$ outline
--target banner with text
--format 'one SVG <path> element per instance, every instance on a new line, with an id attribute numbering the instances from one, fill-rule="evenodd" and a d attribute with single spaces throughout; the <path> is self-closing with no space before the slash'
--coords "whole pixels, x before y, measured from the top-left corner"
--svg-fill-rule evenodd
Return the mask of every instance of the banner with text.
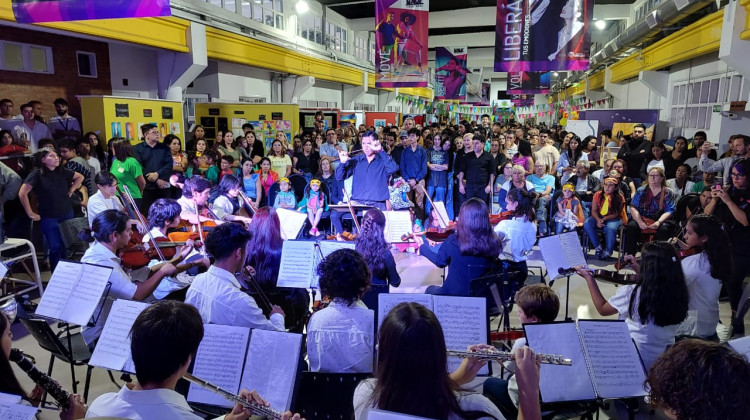
<path id="1" fill-rule="evenodd" d="M 458 100 L 462 101 L 466 99 L 467 75 L 472 73 L 467 67 L 467 53 L 468 47 L 437 47 L 435 50 L 435 98 L 441 100 Z"/>
<path id="2" fill-rule="evenodd" d="M 551 72 L 508 72 L 507 93 L 509 94 L 545 94 L 549 93 Z"/>
<path id="3" fill-rule="evenodd" d="M 579 71 L 588 69 L 590 48 L 590 23 L 593 18 L 594 0 L 498 0 L 494 70 L 500 72 L 541 71 Z"/>
<path id="4" fill-rule="evenodd" d="M 111 0 L 101 1 L 79 0 L 13 0 L 12 5 L 15 18 L 18 23 L 32 23 L 105 19 L 171 16 L 170 0 Z"/>
<path id="5" fill-rule="evenodd" d="M 375 29 L 376 37 L 376 87 L 380 88 L 403 87 L 424 87 L 428 85 L 428 30 L 429 0 L 376 0 L 376 25 Z"/>

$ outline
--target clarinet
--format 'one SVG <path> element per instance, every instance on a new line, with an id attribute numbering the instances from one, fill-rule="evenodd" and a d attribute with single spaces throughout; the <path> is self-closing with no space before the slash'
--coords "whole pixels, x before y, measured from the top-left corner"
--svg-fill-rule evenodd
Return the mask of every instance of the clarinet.
<path id="1" fill-rule="evenodd" d="M 9 360 L 15 362 L 35 383 L 43 388 L 58 404 L 62 409 L 69 409 L 69 402 L 70 394 L 60 386 L 51 378 L 46 374 L 37 369 L 35 365 L 27 358 L 21 350 L 13 348 L 10 353 Z"/>

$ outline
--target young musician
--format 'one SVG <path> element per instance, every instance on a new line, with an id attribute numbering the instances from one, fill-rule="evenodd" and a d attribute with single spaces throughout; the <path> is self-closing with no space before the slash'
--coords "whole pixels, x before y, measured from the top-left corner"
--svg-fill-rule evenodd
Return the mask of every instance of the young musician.
<path id="1" fill-rule="evenodd" d="M 265 317 L 253 298 L 243 291 L 235 275 L 242 270 L 246 257 L 246 246 L 251 234 L 243 227 L 234 223 L 227 223 L 212 229 L 206 237 L 204 245 L 207 252 L 215 258 L 215 262 L 209 268 L 207 272 L 196 276 L 187 293 L 185 302 L 197 307 L 205 323 L 211 323 L 225 325 L 284 331 L 284 313 L 278 305 L 271 308 L 269 320 Z"/>
<path id="2" fill-rule="evenodd" d="M 116 197 L 117 189 L 117 179 L 110 171 L 101 171 L 95 176 L 95 181 L 98 191 L 89 198 L 87 209 L 89 224 L 91 226 L 96 216 L 103 211 L 109 209 L 124 211 L 123 203 Z M 144 231 L 144 228 L 139 221 L 132 219 L 129 223 L 137 225 L 139 230 Z"/>
<path id="3" fill-rule="evenodd" d="M 498 223 L 494 229 L 502 241 L 502 249 L 500 257 L 508 266 L 510 270 L 518 270 L 521 274 L 522 282 L 526 279 L 528 271 L 527 264 L 527 256 L 536 241 L 537 226 L 534 222 L 536 214 L 534 207 L 535 193 L 521 189 L 512 189 L 505 198 L 506 209 L 513 212 L 513 216 Z"/>
<path id="4" fill-rule="evenodd" d="M 226 174 L 219 183 L 218 190 L 220 195 L 216 198 L 213 204 L 213 209 L 214 213 L 223 213 L 222 221 L 236 221 L 248 224 L 251 222 L 251 218 L 235 214 L 245 206 L 239 202 L 238 198 L 241 185 L 237 177 L 231 174 Z"/>
<path id="5" fill-rule="evenodd" d="M 182 209 L 180 217 L 193 225 L 208 221 L 218 224 L 222 224 L 225 213 L 221 208 L 214 209 L 212 213 L 207 211 L 204 215 L 203 209 L 207 206 L 208 199 L 210 195 L 211 183 L 206 179 L 195 175 L 185 181 L 183 188 L 183 194 L 181 198 L 177 200 Z"/>
<path id="6" fill-rule="evenodd" d="M 452 420 L 485 418 L 500 419 L 504 418 L 494 404 L 484 396 L 463 390 L 460 386 L 473 380 L 477 372 L 486 363 L 472 358 L 464 359 L 459 368 L 450 375 L 447 371 L 447 351 L 442 327 L 434 314 L 423 306 L 416 303 L 400 303 L 389 312 L 379 330 L 375 378 L 362 381 L 355 390 L 353 402 L 356 420 L 363 420 L 367 418 L 369 410 L 373 408 L 427 418 Z M 522 404 L 521 411 L 530 416 L 540 416 L 538 392 L 539 370 L 534 353 L 525 346 L 516 355 Z M 470 347 L 469 351 L 488 351 L 489 345 L 475 345 Z"/>
<path id="7" fill-rule="evenodd" d="M 470 296 L 470 284 L 473 279 L 481 276 L 492 264 L 502 250 L 502 244 L 500 240 L 493 232 L 490 223 L 487 205 L 481 199 L 476 198 L 468 200 L 462 204 L 456 225 L 456 232 L 447 238 L 436 253 L 428 245 L 423 243 L 420 247 L 420 254 L 440 268 L 448 266 L 448 275 L 441 287 L 433 285 L 428 287 L 425 292 L 429 294 L 464 296 Z"/>
<path id="8" fill-rule="evenodd" d="M 320 278 L 321 293 L 333 300 L 326 308 L 314 313 L 309 322 L 307 330 L 307 348 L 311 372 L 358 373 L 373 372 L 374 326 L 374 312 L 366 307 L 361 299 L 370 284 L 371 273 L 363 256 L 356 251 L 349 249 L 341 249 L 330 254 L 318 265 L 317 272 Z"/>
<path id="9" fill-rule="evenodd" d="M 128 216 L 124 213 L 116 210 L 104 210 L 94 219 L 91 229 L 87 229 L 79 234 L 79 238 L 91 242 L 96 240 L 95 244 L 87 250 L 80 262 L 106 266 L 114 268 L 108 282 L 112 283 L 106 299 L 103 295 L 99 303 L 102 309 L 95 326 L 83 326 L 82 335 L 86 343 L 90 346 L 97 340 L 102 330 L 114 300 L 121 299 L 144 301 L 150 297 L 164 277 L 176 275 L 177 269 L 170 263 L 165 263 L 159 269 L 154 271 L 146 269 L 129 274 L 124 271 L 120 265 L 120 260 L 117 256 L 118 251 L 126 247 L 130 239 L 131 229 Z M 140 282 L 135 283 L 131 278 L 131 274 Z"/>
<path id="10" fill-rule="evenodd" d="M 204 333 L 204 328 L 201 316 L 195 308 L 187 304 L 171 301 L 161 301 L 151 305 L 138 315 L 131 329 L 131 339 L 130 348 L 138 382 L 125 385 L 119 392 L 103 394 L 93 402 L 87 414 L 91 417 L 112 417 L 138 419 L 170 419 L 197 420 L 202 418 L 194 413 L 183 396 L 174 391 L 176 384 L 184 375 L 195 358 Z M 237 403 L 230 414 L 223 418 L 230 420 L 246 419 L 254 413 Z M 243 390 L 239 394 L 246 400 L 264 405 L 269 405 L 254 391 Z M 292 416 L 291 412 L 285 412 L 282 419 L 299 419 L 299 414 Z"/>
<path id="11" fill-rule="evenodd" d="M 723 345 L 694 339 L 688 339 L 677 343 L 662 354 L 650 370 L 647 379 L 652 404 L 665 410 L 670 418 L 691 420 L 706 419 L 740 420 L 745 419 L 750 411 L 750 399 L 743 390 L 750 389 L 750 364 L 746 358 Z"/>
<path id="12" fill-rule="evenodd" d="M 12 341 L 13 335 L 10 328 L 10 324 L 4 313 L 0 312 L 0 351 L 0 393 L 15 395 L 21 396 L 25 402 L 37 406 L 40 404 L 45 391 L 39 384 L 35 386 L 31 394 L 27 394 L 21 386 L 10 363 L 9 359 L 12 347 Z M 61 420 L 83 419 L 86 413 L 87 407 L 80 395 L 74 394 L 69 397 L 70 408 L 62 410 L 60 417 Z"/>
<path id="13" fill-rule="evenodd" d="M 385 240 L 384 233 L 386 221 L 383 212 L 377 209 L 371 209 L 364 215 L 361 225 L 361 230 L 355 240 L 355 249 L 364 256 L 372 275 L 371 286 L 362 299 L 367 307 L 376 311 L 378 307 L 378 294 L 383 293 L 389 293 L 389 286 L 398 287 L 401 281 L 393 255 L 390 250 L 390 244 Z"/>
<path id="14" fill-rule="evenodd" d="M 688 314 L 689 294 L 681 266 L 673 246 L 666 241 L 654 241 L 644 245 L 642 252 L 642 260 L 639 265 L 632 256 L 625 256 L 641 279 L 637 285 L 620 286 L 614 296 L 607 300 L 603 296 L 591 272 L 581 267 L 576 267 L 576 272 L 586 279 L 594 305 L 600 315 L 605 316 L 619 314 L 620 319 L 625 319 L 636 346 L 647 369 L 651 367 L 662 352 L 669 346 L 673 344 L 678 327 Z"/>

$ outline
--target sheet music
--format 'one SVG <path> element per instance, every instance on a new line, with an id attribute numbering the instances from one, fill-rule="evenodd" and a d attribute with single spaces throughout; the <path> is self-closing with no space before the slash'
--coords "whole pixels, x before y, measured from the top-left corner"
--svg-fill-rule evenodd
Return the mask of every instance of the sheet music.
<path id="1" fill-rule="evenodd" d="M 280 208 L 276 210 L 280 221 L 281 235 L 284 240 L 291 240 L 296 239 L 307 218 L 307 214 L 296 211 L 287 209 Z"/>
<path id="2" fill-rule="evenodd" d="M 110 277 L 113 270 L 111 267 L 105 267 L 87 264 L 81 264 L 81 274 L 59 319 L 68 322 L 80 325 L 86 325 L 92 317 L 99 304 Z"/>
<path id="3" fill-rule="evenodd" d="M 280 267 L 277 282 L 277 287 L 309 288 L 313 282 L 313 277 L 316 266 L 316 259 L 315 255 L 314 242 L 306 241 L 290 241 L 288 240 L 283 242 Z"/>
<path id="4" fill-rule="evenodd" d="M 747 336 L 727 341 L 732 349 L 736 352 L 745 355 L 750 361 L 750 336 Z"/>
<path id="5" fill-rule="evenodd" d="M 540 389 L 543 402 L 549 402 L 587 400 L 596 399 L 596 394 L 589 373 L 585 357 L 575 323 L 564 323 L 538 324 L 525 324 L 524 329 L 529 347 L 537 353 L 553 354 L 560 355 L 572 359 L 572 366 L 542 364 L 540 374 Z"/>
<path id="6" fill-rule="evenodd" d="M 198 349 L 192 374 L 236 395 L 239 391 L 240 382 L 247 349 L 250 328 L 208 324 L 204 324 L 204 336 Z M 188 395 L 188 401 L 226 407 L 233 407 L 233 403 L 219 395 L 195 384 L 191 383 Z"/>
<path id="7" fill-rule="evenodd" d="M 393 308 L 399 304 L 405 302 L 413 302 L 421 304 L 431 310 L 433 310 L 433 295 L 412 293 L 408 294 L 388 293 L 382 293 L 378 295 L 378 307 L 377 320 L 378 329 L 384 319 Z"/>
<path id="8" fill-rule="evenodd" d="M 150 304 L 143 302 L 139 302 L 122 299 L 118 299 L 113 304 L 110 312 L 89 363 L 90 365 L 118 371 L 135 373 L 130 347 L 131 341 L 129 333 L 136 318 Z"/>
<path id="9" fill-rule="evenodd" d="M 20 403 L 22 399 L 23 398 L 19 395 L 4 393 L 0 392 L 0 403 L 7 403 L 11 404 Z"/>
<path id="10" fill-rule="evenodd" d="M 488 334 L 486 303 L 486 299 L 477 297 L 442 296 L 436 295 L 433 298 L 433 311 L 441 324 L 445 338 L 447 350 L 466 351 L 467 347 L 474 344 L 488 344 Z M 463 360 L 457 357 L 448 357 L 448 372 L 454 372 Z M 481 375 L 489 375 L 489 368 L 487 364 L 477 373 Z"/>
<path id="11" fill-rule="evenodd" d="M 60 319 L 64 309 L 75 285 L 82 272 L 82 264 L 75 263 L 67 261 L 60 261 L 52 274 L 48 284 L 41 298 L 37 310 L 35 314 L 50 318 Z M 88 319 L 82 324 L 86 325 Z"/>
<path id="12" fill-rule="evenodd" d="M 607 321 L 579 320 L 578 326 L 584 345 L 584 350 L 588 359 L 592 377 L 599 397 L 604 398 L 622 398 L 648 395 L 643 385 L 646 377 L 639 355 L 632 340 L 627 326 L 624 321 L 613 322 Z"/>
<path id="13" fill-rule="evenodd" d="M 320 254 L 322 253 L 323 257 L 326 257 L 336 250 L 343 249 L 355 249 L 355 242 L 329 241 L 319 241 L 318 244 L 320 247 L 320 253 L 318 250 L 314 250 L 314 257 L 315 259 L 313 273 L 313 278 L 310 287 L 315 288 L 319 288 L 319 277 L 317 274 L 317 267 L 321 261 L 321 257 Z"/>
<path id="14" fill-rule="evenodd" d="M 302 335 L 282 332 L 253 329 L 251 335 L 246 364 L 242 374 L 241 389 L 256 390 L 262 398 L 268 402 L 273 409 L 283 411 L 291 409 L 292 397 L 298 371 L 302 339 Z"/>
<path id="15" fill-rule="evenodd" d="M 0 262 L 0 279 L 4 278 L 8 271 L 8 267 L 5 264 L 5 263 Z"/>
<path id="16" fill-rule="evenodd" d="M 411 213 L 407 211 L 385 211 L 384 214 L 386 219 L 386 223 L 384 233 L 386 241 L 390 243 L 399 243 L 404 242 L 400 239 L 402 235 L 412 233 L 413 229 L 411 217 Z"/>
<path id="17" fill-rule="evenodd" d="M 563 276 L 559 274 L 559 268 L 565 270 L 580 265 L 587 266 L 584 253 L 576 232 L 567 232 L 562 234 L 541 238 L 539 240 L 539 246 L 543 260 L 546 266 L 550 279 L 555 279 Z"/>
<path id="18" fill-rule="evenodd" d="M 432 203 L 434 204 L 434 208 L 439 216 L 437 220 L 441 228 L 446 228 L 448 223 L 451 221 L 447 213 L 446 208 L 444 203 L 440 201 L 436 201 Z"/>
<path id="19" fill-rule="evenodd" d="M 7 420 L 30 420 L 35 419 L 37 411 L 37 407 L 31 406 L 25 404 L 0 402 L 0 419 Z"/>

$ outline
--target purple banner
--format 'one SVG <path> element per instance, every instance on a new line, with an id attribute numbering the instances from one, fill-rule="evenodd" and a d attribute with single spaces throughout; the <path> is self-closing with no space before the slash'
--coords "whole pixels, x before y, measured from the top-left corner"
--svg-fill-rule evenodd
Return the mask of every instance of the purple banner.
<path id="1" fill-rule="evenodd" d="M 550 88 L 550 80 L 551 72 L 508 72 L 507 93 L 510 94 L 545 94 L 549 92 Z"/>
<path id="2" fill-rule="evenodd" d="M 462 101 L 466 99 L 466 89 L 467 75 L 472 72 L 466 67 L 468 47 L 437 47 L 435 51 L 436 56 L 435 69 L 435 98 L 439 100 L 458 100 Z"/>
<path id="3" fill-rule="evenodd" d="M 428 85 L 429 72 L 427 67 L 428 61 L 428 32 L 429 0 L 375 0 L 376 12 L 376 55 L 375 60 L 377 88 L 408 87 L 424 87 Z"/>
<path id="4" fill-rule="evenodd" d="M 594 0 L 498 0 L 494 70 L 498 72 L 542 71 L 578 71 L 588 69 L 590 42 L 590 23 L 593 18 Z"/>
<path id="5" fill-rule="evenodd" d="M 68 21 L 125 18 L 171 16 L 170 0 L 101 0 L 97 1 L 89 0 L 13 0 L 13 12 L 18 23 L 34 23 Z"/>

